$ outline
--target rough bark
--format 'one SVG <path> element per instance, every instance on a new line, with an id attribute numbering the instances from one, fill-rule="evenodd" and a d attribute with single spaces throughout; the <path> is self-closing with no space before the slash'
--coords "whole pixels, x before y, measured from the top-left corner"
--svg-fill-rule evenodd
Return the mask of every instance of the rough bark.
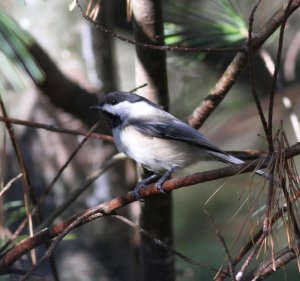
<path id="1" fill-rule="evenodd" d="M 168 88 L 166 68 L 166 52 L 142 48 L 136 46 L 136 82 L 137 86 L 147 83 L 147 86 L 138 91 L 139 94 L 161 105 L 167 110 L 168 108 Z M 135 40 L 142 43 L 164 45 L 164 39 L 162 13 L 161 1 L 157 0 L 137 0 L 132 2 L 132 8 L 134 20 L 134 28 Z M 160 239 L 170 246 L 173 244 L 172 213 L 172 197 L 169 193 L 168 195 L 156 197 L 157 198 L 146 199 L 142 207 L 141 226 L 148 231 L 154 236 Z M 141 267 L 139 280 L 175 280 L 174 265 L 174 258 L 173 254 L 155 245 L 146 237 L 142 236 L 141 240 L 140 255 Z"/>

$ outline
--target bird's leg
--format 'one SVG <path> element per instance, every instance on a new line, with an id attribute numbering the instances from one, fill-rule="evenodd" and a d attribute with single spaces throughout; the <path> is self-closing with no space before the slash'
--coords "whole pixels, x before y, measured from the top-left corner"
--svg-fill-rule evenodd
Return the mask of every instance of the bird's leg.
<path id="1" fill-rule="evenodd" d="M 177 166 L 173 166 L 172 168 L 163 174 L 157 182 L 156 185 L 157 189 L 162 193 L 164 194 L 167 192 L 163 189 L 162 185 L 166 180 L 170 179 L 172 175 L 176 170 L 178 168 Z"/>
<path id="2" fill-rule="evenodd" d="M 160 175 L 156 174 L 152 174 L 152 175 L 138 182 L 134 189 L 133 188 L 133 192 L 132 190 L 134 196 L 137 200 L 141 200 L 142 198 L 140 194 L 141 189 L 152 182 L 153 182 L 160 178 Z"/>

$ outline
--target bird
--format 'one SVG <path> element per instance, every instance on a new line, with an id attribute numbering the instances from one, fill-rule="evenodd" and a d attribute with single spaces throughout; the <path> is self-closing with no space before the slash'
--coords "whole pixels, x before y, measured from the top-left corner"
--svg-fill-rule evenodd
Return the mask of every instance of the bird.
<path id="1" fill-rule="evenodd" d="M 113 138 L 118 151 L 122 152 L 132 159 L 141 164 L 148 170 L 154 172 L 151 176 L 138 182 L 133 191 L 135 197 L 140 199 L 140 191 L 145 185 L 156 181 L 156 186 L 161 193 L 166 193 L 162 186 L 165 181 L 171 177 L 174 172 L 178 169 L 186 167 L 198 161 L 215 160 L 231 164 L 241 164 L 246 162 L 225 152 L 211 141 L 203 134 L 186 123 L 177 118 L 146 98 L 131 92 L 111 92 L 103 97 L 99 104 L 90 107 L 90 109 L 102 111 L 105 117 L 112 129 Z M 255 170 L 256 174 L 266 177 L 265 171 L 260 170 Z"/>

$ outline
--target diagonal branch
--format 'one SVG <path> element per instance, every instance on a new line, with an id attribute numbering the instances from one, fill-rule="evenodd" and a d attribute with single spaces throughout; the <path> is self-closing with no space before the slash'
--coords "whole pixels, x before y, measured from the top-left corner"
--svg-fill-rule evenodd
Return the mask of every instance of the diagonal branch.
<path id="1" fill-rule="evenodd" d="M 14 132 L 12 124 L 8 121 L 6 121 L 5 124 L 9 134 L 17 159 L 20 171 L 21 171 L 22 177 L 23 187 L 24 203 L 26 214 L 28 218 L 28 225 L 30 236 L 34 236 L 33 229 L 33 221 L 32 214 L 30 210 L 30 207 L 31 203 L 35 204 L 36 202 L 36 198 L 33 190 L 31 185 L 27 169 L 25 164 L 23 155 L 20 147 Z M 2 113 L 4 117 L 8 117 L 6 109 L 3 101 L 1 97 L 0 99 L 0 106 Z M 32 263 L 35 264 L 36 262 L 36 255 L 35 251 L 32 251 L 31 254 Z"/>
<path id="2" fill-rule="evenodd" d="M 0 274 L 5 272 L 11 265 L 23 255 L 32 249 L 45 242 L 57 236 L 69 226 L 75 220 L 83 215 L 79 214 L 72 217 L 61 223 L 55 225 L 49 228 L 44 229 L 33 236 L 22 241 L 2 255 L 0 262 Z M 249 171 L 253 171 L 256 167 L 257 161 L 250 162 L 239 165 L 234 165 L 219 169 L 194 174 L 189 176 L 176 178 L 165 182 L 163 188 L 167 191 L 169 191 L 188 186 L 236 175 L 238 173 L 245 173 Z M 93 214 L 80 221 L 76 227 L 88 223 L 104 215 L 102 213 L 109 214 L 135 201 L 135 199 L 132 193 L 128 192 L 127 194 L 114 198 L 99 205 L 94 208 L 86 210 L 83 214 L 89 213 Z M 160 194 L 154 183 L 141 190 L 141 196 L 146 197 Z M 298 143 L 286 150 L 285 158 L 290 158 L 300 154 L 300 143 Z"/>
<path id="3" fill-rule="evenodd" d="M 254 69 L 253 60 L 253 51 L 251 47 L 252 43 L 252 34 L 253 30 L 254 16 L 256 11 L 260 4 L 261 4 L 262 0 L 258 0 L 251 13 L 249 19 L 248 39 L 247 46 L 248 44 L 249 60 L 249 72 L 251 80 L 252 91 L 252 95 L 256 104 L 256 105 L 260 119 L 264 129 L 265 134 L 267 137 L 269 136 L 268 131 L 268 125 L 265 117 L 263 111 L 257 92 L 256 82 Z M 268 140 L 269 143 L 273 142 L 271 141 L 273 140 Z"/>
<path id="4" fill-rule="evenodd" d="M 285 11 L 280 28 L 280 32 L 279 39 L 277 54 L 274 72 L 272 82 L 270 95 L 269 106 L 268 127 L 268 132 L 267 137 L 269 144 L 269 149 L 270 153 L 273 152 L 274 148 L 273 141 L 273 124 L 272 126 L 273 120 L 273 113 L 274 101 L 275 93 L 279 71 L 281 63 L 281 57 L 283 45 L 284 33 L 285 28 L 288 18 L 290 14 L 289 13 L 291 9 L 291 7 L 294 2 L 293 0 L 289 0 L 287 5 Z"/>
<path id="5" fill-rule="evenodd" d="M 113 140 L 112 136 L 108 135 L 100 134 L 92 132 L 91 134 L 85 131 L 81 130 L 73 130 L 64 128 L 60 128 L 53 125 L 48 125 L 43 123 L 39 123 L 25 120 L 18 119 L 2 116 L 0 116 L 0 122 L 8 122 L 12 124 L 20 125 L 35 128 L 42 129 L 53 132 L 68 134 L 78 136 L 85 136 L 83 137 L 89 136 L 90 138 L 94 138 L 108 141 L 112 141 Z"/>
<path id="6" fill-rule="evenodd" d="M 77 6 L 78 6 L 79 10 L 84 18 L 103 32 L 111 35 L 112 37 L 130 44 L 134 45 L 139 48 L 155 50 L 159 51 L 182 52 L 186 53 L 187 52 L 197 53 L 204 52 L 233 52 L 240 51 L 243 49 L 241 48 L 208 48 L 188 47 L 171 45 L 167 45 L 157 44 L 159 45 L 149 43 L 145 43 L 138 40 L 134 40 L 114 32 L 110 29 L 95 21 L 88 13 L 84 11 L 84 9 L 81 5 L 79 0 L 75 0 Z"/>
<path id="7" fill-rule="evenodd" d="M 230 253 L 229 249 L 226 243 L 224 238 L 217 227 L 213 217 L 209 212 L 205 210 L 206 215 L 209 217 L 211 224 L 222 245 L 224 249 L 224 253 L 225 252 L 228 265 L 230 276 L 232 280 L 232 281 L 236 281 L 235 274 L 235 272 L 232 257 Z M 219 270 L 218 275 L 223 274 L 222 270 L 221 273 Z"/>
<path id="8" fill-rule="evenodd" d="M 210 91 L 206 98 L 204 100 L 194 111 L 189 118 L 190 125 L 196 128 L 200 128 L 206 120 L 215 109 L 222 101 L 248 64 L 249 60 L 249 57 L 246 51 L 239 51 L 236 55 L 231 63 L 216 84 Z M 265 23 L 253 37 L 251 46 L 252 48 L 253 55 L 277 29 L 283 22 L 286 17 L 286 5 L 284 5 Z M 290 8 L 288 9 L 287 16 L 290 16 L 295 10 L 299 8 L 300 4 L 300 0 L 294 0 L 291 4 Z"/>
<path id="9" fill-rule="evenodd" d="M 275 264 L 275 269 L 285 268 L 283 267 L 298 256 L 297 255 L 295 249 L 300 247 L 300 242 L 298 239 L 291 248 L 291 246 L 289 246 L 281 250 L 276 254 L 275 258 L 268 261 L 262 264 L 255 270 L 250 274 L 241 280 L 246 281 L 251 280 L 253 281 L 262 280 L 269 276 L 270 274 L 274 273 L 274 266 Z"/>

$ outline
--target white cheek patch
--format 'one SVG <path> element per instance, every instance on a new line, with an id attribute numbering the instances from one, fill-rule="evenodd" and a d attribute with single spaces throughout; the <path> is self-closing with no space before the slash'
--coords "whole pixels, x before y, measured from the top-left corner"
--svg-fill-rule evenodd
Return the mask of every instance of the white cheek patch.
<path id="1" fill-rule="evenodd" d="M 115 107 L 109 104 L 105 104 L 102 108 L 104 109 L 102 110 L 109 112 L 110 113 L 114 113 L 115 112 L 114 108 Z"/>
<path id="2" fill-rule="evenodd" d="M 105 104 L 103 107 L 103 110 L 110 113 L 114 115 L 118 115 L 122 117 L 126 116 L 131 110 L 131 106 L 132 104 L 126 101 L 113 105 L 109 104 Z"/>
<path id="3" fill-rule="evenodd" d="M 138 118 L 136 119 L 143 118 L 152 118 L 150 117 L 156 118 L 161 115 L 163 111 L 151 105 L 144 101 L 134 102 L 136 103 L 123 102 L 119 107 L 122 112 L 126 113 L 127 116 L 130 116 L 130 118 Z M 164 112 L 163 114 L 169 114 L 165 112 Z"/>
<path id="4" fill-rule="evenodd" d="M 118 115 L 119 116 L 123 119 L 124 118 L 128 118 L 130 115 L 130 118 L 134 119 L 135 118 L 139 119 L 140 118 L 151 118 L 151 116 L 155 118 L 157 118 L 160 116 L 168 116 L 172 118 L 174 118 L 166 112 L 163 111 L 157 108 L 150 105 L 144 101 L 141 101 L 133 103 L 127 101 L 123 101 L 119 103 L 114 105 L 109 104 L 105 104 L 102 109 L 114 115 Z"/>
<path id="5" fill-rule="evenodd" d="M 131 117 L 137 117 L 150 114 L 153 114 L 157 109 L 153 107 L 148 105 L 147 103 L 143 101 L 139 102 L 131 103 L 127 101 L 124 101 L 114 105 L 109 104 L 105 104 L 102 109 L 112 114 L 122 116 L 128 116 L 129 113 Z"/>

